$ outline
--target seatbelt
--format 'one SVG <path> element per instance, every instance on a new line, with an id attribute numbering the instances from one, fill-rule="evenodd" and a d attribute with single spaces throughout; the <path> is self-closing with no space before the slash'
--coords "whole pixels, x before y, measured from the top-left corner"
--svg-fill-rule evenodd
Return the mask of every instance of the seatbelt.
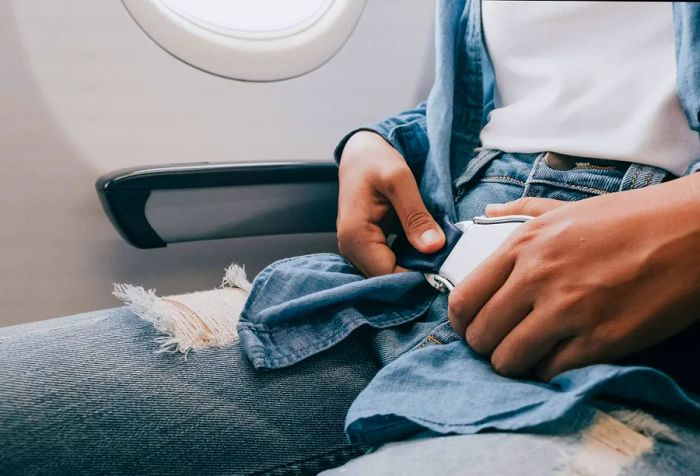
<path id="1" fill-rule="evenodd" d="M 430 285 L 442 292 L 449 292 L 455 287 L 472 271 L 501 245 L 519 226 L 533 217 L 523 215 L 512 215 L 500 217 L 488 217 L 482 216 L 476 217 L 472 220 L 460 222 L 453 224 L 441 217 L 436 217 L 447 238 L 445 247 L 435 254 L 423 254 L 414 249 L 403 235 L 395 241 L 393 248 L 397 256 L 398 264 L 408 269 L 424 272 L 426 279 Z"/>

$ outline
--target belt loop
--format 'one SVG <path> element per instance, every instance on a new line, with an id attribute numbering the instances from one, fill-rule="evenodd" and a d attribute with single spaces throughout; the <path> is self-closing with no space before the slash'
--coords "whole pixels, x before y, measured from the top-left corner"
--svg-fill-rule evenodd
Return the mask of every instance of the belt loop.
<path id="1" fill-rule="evenodd" d="M 665 179 L 668 174 L 666 170 L 657 167 L 632 163 L 628 168 L 621 182 L 620 191 L 630 190 L 644 187 L 660 183 Z"/>

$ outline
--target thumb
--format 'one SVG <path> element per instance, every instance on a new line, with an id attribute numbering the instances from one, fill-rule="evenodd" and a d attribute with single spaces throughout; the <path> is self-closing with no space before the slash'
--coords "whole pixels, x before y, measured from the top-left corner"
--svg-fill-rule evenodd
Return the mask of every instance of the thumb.
<path id="1" fill-rule="evenodd" d="M 486 206 L 485 213 L 487 217 L 497 217 L 511 215 L 525 215 L 535 217 L 539 216 L 545 213 L 568 203 L 569 202 L 552 199 L 533 197 L 525 197 L 503 204 L 490 204 Z"/>
<path id="2" fill-rule="evenodd" d="M 438 251 L 444 246 L 446 239 L 443 231 L 435 221 L 425 206 L 419 192 L 418 186 L 412 173 L 407 167 L 405 172 L 394 178 L 392 185 L 385 195 L 394 208 L 409 241 L 414 248 L 423 253 L 432 253 Z"/>

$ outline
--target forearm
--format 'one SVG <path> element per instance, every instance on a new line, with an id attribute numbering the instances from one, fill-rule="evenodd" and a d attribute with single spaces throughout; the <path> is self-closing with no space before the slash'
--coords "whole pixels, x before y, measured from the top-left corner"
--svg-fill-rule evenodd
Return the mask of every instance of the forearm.
<path id="1" fill-rule="evenodd" d="M 695 212 L 696 213 L 695 217 L 697 222 L 700 223 L 700 215 L 696 215 L 700 212 L 700 171 L 671 181 L 660 185 L 661 187 L 665 187 L 667 193 L 677 194 L 681 196 L 681 201 L 689 207 L 689 212 Z"/>
<path id="2" fill-rule="evenodd" d="M 659 240 L 671 240 L 687 234 L 689 240 L 700 240 L 700 173 L 696 173 L 657 185 L 629 192 L 622 193 L 619 198 L 623 204 L 628 207 L 630 215 L 638 215 L 640 221 L 644 222 L 656 233 Z M 694 263 L 700 259 L 700 255 L 687 257 Z M 630 226 L 637 224 L 635 220 L 630 220 Z M 633 233 L 634 229 L 628 232 Z M 643 227 L 643 223 L 638 224 Z"/>

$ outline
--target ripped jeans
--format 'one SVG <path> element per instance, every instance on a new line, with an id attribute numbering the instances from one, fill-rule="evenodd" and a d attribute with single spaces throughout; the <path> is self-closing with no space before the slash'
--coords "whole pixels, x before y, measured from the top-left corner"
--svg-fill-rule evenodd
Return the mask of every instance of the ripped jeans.
<path id="1" fill-rule="evenodd" d="M 237 342 L 227 347 L 198 350 L 187 355 L 157 353 L 157 334 L 150 324 L 122 308 L 0 329 L 0 474 L 92 474 L 96 473 L 177 474 L 311 474 L 340 465 L 369 449 L 348 444 L 343 431 L 344 418 L 353 401 L 385 365 L 397 361 L 409 350 L 427 339 L 443 316 L 437 306 L 419 320 L 380 330 L 363 327 L 335 346 L 287 368 L 270 371 L 255 371 Z M 509 432 L 438 438 L 424 433 L 419 440 L 387 448 L 347 464 L 348 474 L 382 474 L 405 470 L 405 474 L 418 474 L 424 470 L 436 474 L 464 474 L 494 471 L 506 456 L 514 461 L 527 460 L 530 466 L 513 464 L 509 474 L 522 474 L 527 467 L 542 475 L 554 469 L 551 461 L 530 459 L 531 449 L 551 445 L 556 455 L 571 454 L 573 459 L 560 464 L 576 464 L 577 451 L 559 451 L 559 444 L 574 447 L 585 442 L 585 429 L 578 428 L 575 436 L 528 435 L 534 446 L 518 444 L 525 436 Z M 509 201 L 525 194 L 573 200 L 604 192 L 592 183 L 571 189 L 553 179 L 559 172 L 544 162 L 543 156 L 503 154 L 484 159 L 485 153 L 458 181 L 460 215 L 480 214 L 487 203 Z M 620 464 L 642 473 L 681 474 L 698 465 L 699 425 L 652 409 L 653 414 L 668 424 L 677 442 L 651 437 Z M 574 164 L 582 175 L 593 174 L 592 180 L 607 180 L 601 170 L 620 165 L 600 162 Z M 625 174 L 631 188 L 652 183 L 654 176 Z M 434 455 L 427 470 L 411 459 L 411 455 Z M 477 454 L 496 461 L 462 464 L 465 454 L 477 459 Z"/>

